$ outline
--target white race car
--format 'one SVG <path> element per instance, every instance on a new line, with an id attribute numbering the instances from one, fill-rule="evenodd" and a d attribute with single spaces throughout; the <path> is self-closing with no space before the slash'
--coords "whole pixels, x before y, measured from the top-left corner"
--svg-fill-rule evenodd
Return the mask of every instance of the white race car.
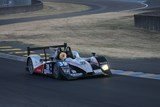
<path id="1" fill-rule="evenodd" d="M 37 73 L 35 74 L 40 74 L 51 75 L 57 79 L 68 79 L 66 80 L 81 78 L 81 77 L 96 76 L 104 76 L 108 77 L 112 75 L 111 70 L 110 72 L 110 67 L 108 62 L 104 56 L 98 56 L 94 53 L 92 53 L 92 56 L 87 58 L 82 58 L 77 51 L 72 51 L 70 47 L 66 45 L 68 44 L 66 43 L 62 44 L 64 45 L 50 46 L 44 47 L 32 48 L 28 47 L 28 55 L 26 67 L 28 69 L 26 69 L 30 74 Z M 45 55 L 43 59 L 39 54 L 33 54 L 35 55 L 30 54 L 31 52 L 36 50 L 43 50 Z M 49 50 L 50 54 L 49 53 L 49 57 L 47 57 L 47 53 L 46 50 Z"/>

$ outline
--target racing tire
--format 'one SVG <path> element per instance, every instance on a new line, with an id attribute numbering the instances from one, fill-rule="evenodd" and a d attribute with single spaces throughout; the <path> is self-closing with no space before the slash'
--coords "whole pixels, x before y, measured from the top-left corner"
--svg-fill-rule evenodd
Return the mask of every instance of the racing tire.
<path id="1" fill-rule="evenodd" d="M 34 72 L 33 62 L 32 61 L 30 57 L 27 62 L 28 73 L 31 74 L 35 73 Z"/>
<path id="2" fill-rule="evenodd" d="M 111 78 L 112 74 L 111 70 L 106 71 L 108 72 L 105 72 L 109 78 L 110 76 Z"/>
<path id="3" fill-rule="evenodd" d="M 56 64 L 54 66 L 53 73 L 53 77 L 56 79 L 64 79 L 61 77 L 63 77 L 61 73 L 62 70 L 61 67 Z"/>

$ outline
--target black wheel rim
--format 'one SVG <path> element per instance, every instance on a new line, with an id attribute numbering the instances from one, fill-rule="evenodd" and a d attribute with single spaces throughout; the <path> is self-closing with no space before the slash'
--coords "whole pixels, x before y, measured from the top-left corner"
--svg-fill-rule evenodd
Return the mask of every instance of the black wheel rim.
<path id="1" fill-rule="evenodd" d="M 33 69 L 34 71 L 32 61 L 30 59 L 28 62 L 28 70 L 30 74 L 33 74 Z"/>
<path id="2" fill-rule="evenodd" d="M 57 66 L 54 66 L 54 73 L 53 73 L 55 78 L 58 78 L 59 76 L 58 70 L 59 70 Z"/>

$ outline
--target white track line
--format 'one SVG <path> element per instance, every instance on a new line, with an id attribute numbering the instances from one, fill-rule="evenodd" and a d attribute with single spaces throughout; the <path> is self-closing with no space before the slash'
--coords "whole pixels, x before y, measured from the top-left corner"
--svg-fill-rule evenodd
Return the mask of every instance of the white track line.
<path id="1" fill-rule="evenodd" d="M 138 9 L 143 9 L 148 7 L 149 5 L 144 2 L 139 2 L 143 5 L 145 6 L 141 8 Z"/>
<path id="2" fill-rule="evenodd" d="M 143 7 L 137 8 L 126 10 L 122 10 L 122 12 L 129 11 L 134 11 L 147 8 L 149 5 L 144 2 L 139 2 L 139 3 L 145 6 Z"/>
<path id="3" fill-rule="evenodd" d="M 2 58 L 14 60 L 24 62 L 26 61 L 26 58 L 24 57 L 13 55 L 2 53 L 0 53 L 0 58 Z"/>
<path id="4" fill-rule="evenodd" d="M 117 70 L 111 70 L 112 73 L 118 75 L 129 76 L 133 77 L 144 78 L 151 79 L 160 80 L 160 74 L 158 74 L 147 73 L 139 72 L 129 71 Z"/>

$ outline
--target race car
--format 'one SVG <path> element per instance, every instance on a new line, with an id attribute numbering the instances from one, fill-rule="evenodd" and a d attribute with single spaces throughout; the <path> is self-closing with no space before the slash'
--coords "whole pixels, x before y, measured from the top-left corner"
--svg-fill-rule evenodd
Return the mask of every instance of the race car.
<path id="1" fill-rule="evenodd" d="M 92 53 L 91 57 L 83 58 L 85 57 L 80 57 L 79 53 L 76 51 L 72 51 L 70 47 L 66 44 L 68 43 L 64 43 L 63 45 L 51 46 L 42 47 L 32 48 L 28 47 L 27 50 L 28 55 L 26 63 L 26 70 L 27 70 L 29 74 L 39 74 L 50 75 L 57 79 L 65 79 L 69 80 L 81 78 L 91 76 L 103 76 L 110 77 L 112 74 L 110 70 L 110 67 L 108 62 L 104 56 L 97 56 L 96 53 Z M 35 51 L 38 50 L 43 50 L 44 54 L 44 57 L 42 57 L 38 54 L 31 54 L 31 51 Z M 48 54 L 49 52 L 49 56 L 47 56 Z"/>

